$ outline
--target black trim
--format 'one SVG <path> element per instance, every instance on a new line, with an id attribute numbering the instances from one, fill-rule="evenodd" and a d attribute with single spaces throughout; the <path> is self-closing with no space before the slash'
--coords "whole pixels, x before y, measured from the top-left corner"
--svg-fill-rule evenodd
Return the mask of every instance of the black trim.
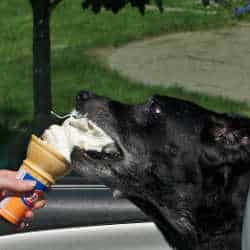
<path id="1" fill-rule="evenodd" d="M 58 180 L 57 181 L 56 183 L 60 185 L 60 184 L 73 185 L 77 184 L 84 185 L 92 184 L 97 185 L 101 185 L 100 181 L 96 178 L 92 177 L 91 179 L 90 177 L 86 178 L 77 176 L 66 176 Z"/>

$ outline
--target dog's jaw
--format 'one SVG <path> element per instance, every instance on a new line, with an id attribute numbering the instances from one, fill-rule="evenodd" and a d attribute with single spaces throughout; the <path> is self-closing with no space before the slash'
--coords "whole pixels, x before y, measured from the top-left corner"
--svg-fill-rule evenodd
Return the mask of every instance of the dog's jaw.
<path id="1" fill-rule="evenodd" d="M 135 204 L 153 220 L 162 233 L 169 245 L 173 247 L 173 249 L 184 250 L 196 250 L 198 243 L 197 234 L 194 225 L 191 224 L 190 219 L 184 216 L 176 214 L 169 210 L 167 206 L 161 205 L 156 201 L 151 198 L 147 197 L 143 200 L 140 195 L 140 198 L 134 197 L 129 197 L 129 199 Z"/>

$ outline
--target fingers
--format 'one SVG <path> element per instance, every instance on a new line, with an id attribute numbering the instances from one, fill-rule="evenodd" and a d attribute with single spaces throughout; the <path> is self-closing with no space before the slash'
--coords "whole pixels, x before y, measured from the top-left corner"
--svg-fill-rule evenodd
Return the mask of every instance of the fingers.
<path id="1" fill-rule="evenodd" d="M 0 170 L 0 190 L 6 190 L 12 192 L 25 192 L 32 191 L 34 188 L 36 183 L 33 181 L 26 181 L 20 180 L 16 178 L 17 174 L 17 172 L 16 171 L 4 170 Z"/>
<path id="2" fill-rule="evenodd" d="M 17 172 L 15 171 L 9 170 L 3 169 L 5 170 L 0 170 L 0 177 L 9 178 L 16 178 L 17 174 Z"/>
<path id="3" fill-rule="evenodd" d="M 19 230 L 23 230 L 24 228 L 29 226 L 31 224 L 34 217 L 34 210 L 35 210 L 39 209 L 43 207 L 47 204 L 45 200 L 41 200 L 37 202 L 36 202 L 32 209 L 33 210 L 28 210 L 25 214 L 24 220 L 19 224 L 18 228 Z"/>
<path id="4" fill-rule="evenodd" d="M 44 207 L 47 203 L 45 200 L 42 200 L 38 201 L 34 204 L 33 209 L 39 209 Z"/>
<path id="5" fill-rule="evenodd" d="M 36 184 L 36 182 L 34 181 L 23 180 L 17 179 L 17 174 L 19 174 L 15 171 L 5 170 L 0 170 L 0 199 L 4 197 L 7 193 L 7 195 L 19 196 L 24 195 L 28 197 L 32 195 Z M 40 195 L 39 200 L 36 201 L 31 210 L 29 210 L 26 212 L 22 222 L 19 226 L 19 229 L 22 229 L 29 224 L 33 218 L 34 214 L 34 211 L 43 207 L 46 205 L 46 201 L 44 200 L 42 196 L 41 197 Z"/>
<path id="6" fill-rule="evenodd" d="M 28 220 L 32 220 L 34 216 L 34 214 L 32 210 L 28 210 L 25 214 L 25 218 L 23 219 Z"/>
<path id="7" fill-rule="evenodd" d="M 7 191 L 20 193 L 32 191 L 34 188 L 36 184 L 34 181 L 26 181 L 20 180 L 13 178 L 15 179 L 9 178 L 4 178 L 0 177 L 0 190 L 7 190 Z"/>

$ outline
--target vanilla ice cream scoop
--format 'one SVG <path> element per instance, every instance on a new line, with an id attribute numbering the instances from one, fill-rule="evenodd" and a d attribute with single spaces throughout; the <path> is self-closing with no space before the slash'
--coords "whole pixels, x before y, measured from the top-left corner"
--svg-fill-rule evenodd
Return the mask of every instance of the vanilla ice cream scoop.
<path id="1" fill-rule="evenodd" d="M 114 142 L 111 137 L 106 134 L 105 132 L 86 117 L 78 118 L 73 117 L 75 116 L 70 116 L 70 118 L 66 119 L 61 126 L 57 125 L 53 125 L 46 129 L 42 135 L 42 139 L 52 146 L 60 153 L 70 162 L 70 155 L 75 145 L 85 150 L 92 150 L 96 151 L 101 152 L 104 147 L 108 145 L 113 144 Z"/>

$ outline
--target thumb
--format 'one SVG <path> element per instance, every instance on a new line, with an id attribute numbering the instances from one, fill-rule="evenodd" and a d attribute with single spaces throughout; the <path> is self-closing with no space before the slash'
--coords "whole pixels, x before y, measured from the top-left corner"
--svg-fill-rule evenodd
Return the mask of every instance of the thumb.
<path id="1" fill-rule="evenodd" d="M 36 183 L 33 181 L 25 181 L 14 178 L 6 177 L 8 178 L 0 178 L 0 190 L 4 190 L 12 192 L 25 192 L 32 191 L 34 188 Z"/>

